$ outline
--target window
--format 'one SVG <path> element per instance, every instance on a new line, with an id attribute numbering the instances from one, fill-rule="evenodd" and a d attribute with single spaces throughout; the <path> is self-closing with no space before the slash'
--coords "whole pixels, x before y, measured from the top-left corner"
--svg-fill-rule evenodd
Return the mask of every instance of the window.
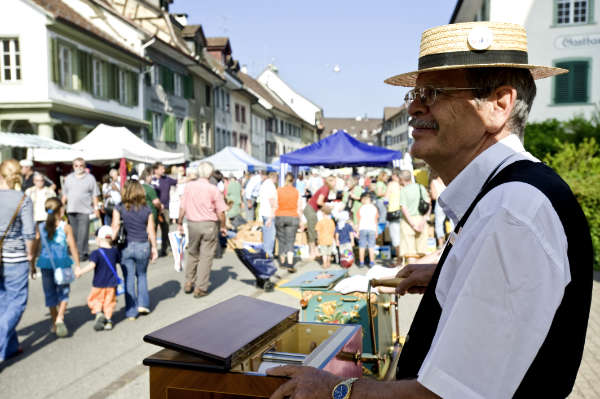
<path id="1" fill-rule="evenodd" d="M 72 60 L 72 49 L 69 47 L 61 45 L 59 46 L 60 62 L 60 83 L 63 88 L 71 89 L 73 85 Z"/>
<path id="2" fill-rule="evenodd" d="M 588 23 L 589 4 L 589 0 L 555 0 L 555 24 L 559 25 L 572 24 L 583 24 Z"/>
<path id="3" fill-rule="evenodd" d="M 235 121 L 238 122 L 240 121 L 240 109 L 239 104 L 236 103 L 235 106 Z"/>
<path id="4" fill-rule="evenodd" d="M 131 100 L 131 80 L 128 72 L 123 70 L 119 70 L 119 101 L 123 104 L 130 104 Z"/>
<path id="5" fill-rule="evenodd" d="M 568 69 L 570 73 L 554 76 L 554 104 L 577 103 L 584 103 L 588 102 L 589 86 L 589 61 L 585 60 L 576 60 L 570 61 L 556 62 L 554 66 L 558 67 Z"/>
<path id="6" fill-rule="evenodd" d="M 184 133 L 183 124 L 183 119 L 181 118 L 176 118 L 175 128 L 176 136 L 176 142 L 179 143 L 186 143 L 186 137 L 184 137 L 185 131 Z"/>
<path id="7" fill-rule="evenodd" d="M 247 151 L 248 149 L 248 136 L 246 135 L 240 135 L 240 148 L 241 148 Z"/>
<path id="8" fill-rule="evenodd" d="M 94 96 L 105 98 L 107 93 L 105 89 L 104 78 L 105 74 L 104 70 L 106 66 L 105 63 L 93 57 L 92 62 L 93 84 L 93 88 L 92 92 Z"/>
<path id="9" fill-rule="evenodd" d="M 246 122 L 246 111 L 245 106 L 242 106 L 240 107 L 241 111 L 241 122 L 245 124 Z"/>
<path id="10" fill-rule="evenodd" d="M 205 105 L 208 107 L 212 106 L 211 105 L 211 89 L 209 85 L 205 86 Z"/>
<path id="11" fill-rule="evenodd" d="M 1 44 L 0 71 L 0 81 L 16 81 L 21 80 L 20 52 L 18 39 L 14 38 L 7 38 L 3 39 L 0 39 Z"/>
<path id="12" fill-rule="evenodd" d="M 153 140 L 160 140 L 161 136 L 162 126 L 162 122 L 163 118 L 161 114 L 156 113 L 152 113 L 152 130 Z"/>
<path id="13" fill-rule="evenodd" d="M 179 73 L 174 73 L 174 95 L 179 96 L 183 96 L 183 86 L 182 77 Z"/>
<path id="14" fill-rule="evenodd" d="M 154 85 L 156 85 L 160 83 L 160 67 L 157 65 L 153 65 L 152 68 L 151 75 L 152 73 L 151 83 Z"/>
<path id="15" fill-rule="evenodd" d="M 226 93 L 226 100 L 225 105 L 226 103 L 225 111 L 229 111 L 230 109 L 230 97 L 229 93 Z"/>
<path id="16" fill-rule="evenodd" d="M 238 142 L 237 138 L 238 140 L 237 132 L 234 131 L 232 134 L 232 144 L 235 148 L 236 147 L 238 146 Z"/>

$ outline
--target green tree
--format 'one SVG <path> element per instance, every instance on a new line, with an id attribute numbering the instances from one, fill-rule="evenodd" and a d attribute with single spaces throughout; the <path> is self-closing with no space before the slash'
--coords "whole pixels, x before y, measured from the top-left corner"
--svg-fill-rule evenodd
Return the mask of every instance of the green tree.
<path id="1" fill-rule="evenodd" d="M 568 183 L 581 206 L 589 224 L 594 250 L 594 268 L 600 271 L 600 147 L 595 138 L 585 138 L 579 143 L 566 142 L 559 145 L 560 149 L 554 154 L 547 154 L 543 160 L 551 167 Z"/>

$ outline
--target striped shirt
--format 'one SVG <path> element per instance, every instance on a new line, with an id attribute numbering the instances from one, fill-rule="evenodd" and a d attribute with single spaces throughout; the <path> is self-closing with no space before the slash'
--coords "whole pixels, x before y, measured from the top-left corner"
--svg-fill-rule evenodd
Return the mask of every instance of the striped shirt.
<path id="1" fill-rule="evenodd" d="M 35 231 L 33 217 L 33 205 L 31 199 L 27 197 L 24 201 L 14 222 L 11 226 L 5 239 L 2 246 L 2 262 L 6 264 L 18 263 L 27 261 L 27 256 L 25 244 L 25 240 L 33 240 L 35 237 Z M 3 205 L 0 209 L 0 238 L 4 234 L 19 202 L 24 194 L 20 191 L 10 190 L 0 190 L 0 201 Z"/>

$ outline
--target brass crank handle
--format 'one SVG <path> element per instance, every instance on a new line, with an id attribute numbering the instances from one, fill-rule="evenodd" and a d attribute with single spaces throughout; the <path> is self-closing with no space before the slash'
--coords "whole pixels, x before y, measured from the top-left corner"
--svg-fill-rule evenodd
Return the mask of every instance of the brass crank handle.
<path id="1" fill-rule="evenodd" d="M 398 286 L 404 279 L 405 278 L 401 278 L 395 277 L 397 278 L 385 279 L 371 279 L 370 281 L 371 287 L 376 287 L 380 286 L 387 287 L 391 287 L 393 288 Z"/>

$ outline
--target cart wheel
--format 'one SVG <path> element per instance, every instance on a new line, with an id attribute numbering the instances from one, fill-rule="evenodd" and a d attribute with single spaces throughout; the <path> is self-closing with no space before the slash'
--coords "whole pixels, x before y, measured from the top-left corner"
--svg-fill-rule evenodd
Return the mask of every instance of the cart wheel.
<path id="1" fill-rule="evenodd" d="M 272 282 L 267 280 L 264 284 L 264 291 L 267 292 L 273 292 L 274 290 L 274 286 L 276 286 Z"/>

